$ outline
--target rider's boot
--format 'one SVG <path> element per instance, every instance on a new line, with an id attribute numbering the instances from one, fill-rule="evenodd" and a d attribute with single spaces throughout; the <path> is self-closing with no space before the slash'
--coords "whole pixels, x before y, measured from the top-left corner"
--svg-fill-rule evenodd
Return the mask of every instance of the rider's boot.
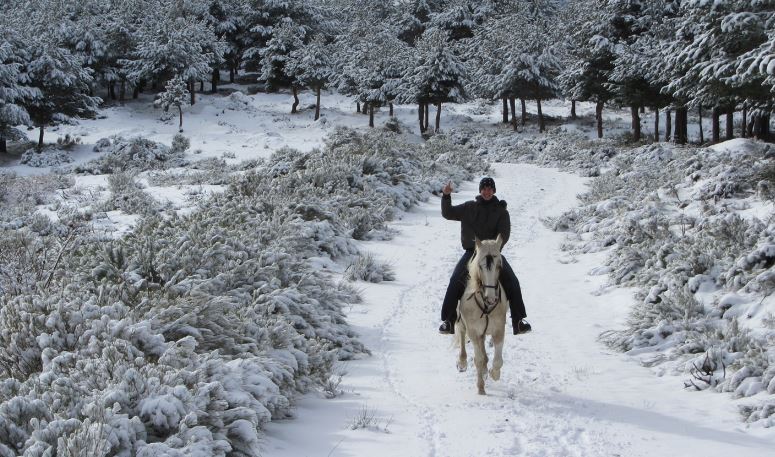
<path id="1" fill-rule="evenodd" d="M 513 335 L 523 334 L 531 331 L 532 329 L 531 325 L 527 321 L 523 319 L 512 319 L 513 331 Z"/>
<path id="2" fill-rule="evenodd" d="M 451 321 L 446 320 L 441 323 L 441 324 L 439 328 L 439 333 L 442 334 L 454 334 L 454 326 L 451 322 Z"/>

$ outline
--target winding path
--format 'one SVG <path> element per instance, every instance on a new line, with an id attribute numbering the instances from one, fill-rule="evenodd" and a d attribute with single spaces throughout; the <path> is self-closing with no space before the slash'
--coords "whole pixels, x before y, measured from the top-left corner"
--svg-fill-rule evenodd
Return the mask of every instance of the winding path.
<path id="1" fill-rule="evenodd" d="M 602 254 L 590 254 L 577 259 L 559 250 L 565 235 L 549 231 L 540 220 L 575 206 L 575 195 L 584 189 L 584 180 L 572 175 L 528 165 L 496 164 L 497 195 L 509 202 L 513 235 L 503 251 L 520 278 L 530 321 L 536 331 L 524 336 L 507 336 L 501 381 L 487 383 L 488 396 L 476 395 L 472 363 L 467 373 L 457 373 L 452 339 L 436 334 L 440 302 L 450 273 L 460 253 L 458 224 L 441 219 L 437 198 L 407 214 L 393 225 L 401 234 L 392 241 L 364 243 L 363 248 L 392 263 L 398 276 L 395 282 L 364 286 L 364 303 L 351 308 L 348 317 L 374 355 L 346 365 L 341 395 L 329 401 L 310 394 L 299 403 L 297 419 L 269 424 L 266 456 L 430 456 L 636 456 L 640 455 L 771 456 L 775 447 L 775 434 L 762 429 L 745 430 L 728 396 L 704 392 L 691 393 L 681 390 L 681 376 L 658 377 L 629 357 L 608 350 L 596 340 L 600 332 L 620 325 L 632 301 L 630 291 L 604 288 L 605 277 L 587 275 L 592 267 L 603 264 Z M 477 194 L 472 183 L 453 195 L 454 204 Z"/>

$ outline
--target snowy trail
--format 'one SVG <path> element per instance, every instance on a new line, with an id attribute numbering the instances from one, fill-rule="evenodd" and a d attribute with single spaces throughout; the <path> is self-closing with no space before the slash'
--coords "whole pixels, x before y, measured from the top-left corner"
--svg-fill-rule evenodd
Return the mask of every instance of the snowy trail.
<path id="1" fill-rule="evenodd" d="M 760 429 L 746 430 L 727 395 L 683 392 L 680 377 L 657 377 L 628 357 L 605 349 L 596 339 L 601 331 L 618 327 L 632 300 L 627 290 L 603 290 L 604 276 L 588 277 L 588 271 L 604 262 L 601 255 L 587 255 L 575 260 L 558 249 L 565 235 L 547 230 L 540 218 L 557 214 L 575 205 L 575 195 L 583 190 L 584 180 L 575 176 L 527 165 L 499 164 L 494 167 L 499 198 L 509 201 L 513 235 L 503 251 L 520 278 L 530 321 L 536 331 L 524 336 L 507 336 L 501 381 L 487 381 L 488 396 L 477 396 L 472 362 L 467 373 L 457 373 L 451 338 L 436 334 L 439 308 L 451 271 L 460 254 L 459 224 L 441 219 L 438 198 L 419 206 L 393 225 L 401 232 L 393 241 L 364 243 L 363 248 L 392 263 L 398 276 L 396 282 L 364 286 L 365 303 L 352 308 L 348 317 L 374 355 L 348 364 L 342 386 L 345 394 L 332 400 L 308 396 L 299 403 L 297 420 L 269 424 L 265 456 L 516 456 L 595 456 L 680 455 L 727 456 L 733 453 L 748 456 L 772 455 L 775 444 L 772 434 Z M 453 205 L 477 194 L 473 183 L 453 194 Z"/>

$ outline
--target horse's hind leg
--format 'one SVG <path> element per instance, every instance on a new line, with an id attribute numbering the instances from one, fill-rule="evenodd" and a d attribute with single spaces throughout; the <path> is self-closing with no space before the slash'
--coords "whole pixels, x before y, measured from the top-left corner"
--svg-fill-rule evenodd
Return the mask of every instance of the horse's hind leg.
<path id="1" fill-rule="evenodd" d="M 478 393 L 481 395 L 485 395 L 484 383 L 487 371 L 487 364 L 488 362 L 485 347 L 485 340 L 484 335 L 478 335 L 470 339 L 474 346 L 475 355 L 473 356 L 477 371 L 477 383 Z"/>
<path id="2" fill-rule="evenodd" d="M 492 334 L 492 341 L 494 344 L 494 355 L 492 367 L 489 372 L 490 376 L 493 380 L 499 380 L 501 368 L 503 364 L 502 352 L 504 343 L 505 333 L 505 329 L 500 329 Z"/>
<path id="3" fill-rule="evenodd" d="M 466 330 L 465 325 L 459 324 L 456 327 L 456 335 L 458 339 L 459 347 L 459 354 L 458 359 L 456 365 L 459 372 L 464 372 L 467 368 L 466 338 Z"/>

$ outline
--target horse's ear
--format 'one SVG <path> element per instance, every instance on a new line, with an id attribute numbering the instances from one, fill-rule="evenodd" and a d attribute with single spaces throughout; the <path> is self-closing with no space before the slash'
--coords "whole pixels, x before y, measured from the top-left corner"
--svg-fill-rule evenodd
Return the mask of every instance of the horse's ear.
<path id="1" fill-rule="evenodd" d="M 496 242 L 498 246 L 498 250 L 500 251 L 503 245 L 503 239 L 500 233 L 499 233 L 496 239 Z"/>
<path id="2" fill-rule="evenodd" d="M 475 245 L 477 250 L 481 250 L 481 242 L 478 237 L 475 237 Z"/>

